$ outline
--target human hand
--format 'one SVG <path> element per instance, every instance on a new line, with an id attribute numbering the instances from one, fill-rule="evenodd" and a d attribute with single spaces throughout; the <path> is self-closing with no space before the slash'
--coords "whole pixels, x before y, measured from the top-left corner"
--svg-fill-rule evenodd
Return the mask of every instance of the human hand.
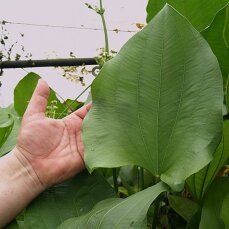
<path id="1" fill-rule="evenodd" d="M 38 84 L 31 99 L 22 121 L 22 124 L 16 148 L 13 152 L 22 164 L 28 167 L 27 163 L 31 166 L 34 171 L 35 176 L 44 188 L 44 189 L 69 178 L 80 172 L 85 167 L 84 162 L 84 147 L 81 138 L 81 129 L 83 120 L 90 108 L 90 104 L 83 107 L 63 119 L 56 120 L 45 117 L 45 113 L 49 92 L 49 88 L 47 84 L 44 80 L 39 80 Z"/>

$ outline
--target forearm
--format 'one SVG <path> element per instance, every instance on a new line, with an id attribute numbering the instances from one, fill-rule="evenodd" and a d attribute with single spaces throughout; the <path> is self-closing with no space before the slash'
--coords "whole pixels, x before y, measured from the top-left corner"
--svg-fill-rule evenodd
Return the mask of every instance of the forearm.
<path id="1" fill-rule="evenodd" d="M 40 193 L 44 190 L 44 188 L 37 177 L 32 167 L 20 153 L 16 148 L 14 150 L 5 156 L 0 159 L 0 228 L 1 228 L 15 218 L 18 213 L 24 208 Z"/>

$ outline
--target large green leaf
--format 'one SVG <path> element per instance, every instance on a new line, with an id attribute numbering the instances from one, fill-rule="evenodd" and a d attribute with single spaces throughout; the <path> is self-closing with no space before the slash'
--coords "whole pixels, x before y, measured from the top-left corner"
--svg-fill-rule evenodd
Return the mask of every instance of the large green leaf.
<path id="1" fill-rule="evenodd" d="M 217 12 L 229 2 L 228 0 L 174 0 L 149 0 L 147 8 L 147 22 L 149 22 L 163 7 L 166 3 L 170 4 L 172 6 L 188 19 L 196 29 L 200 31 L 204 29 L 211 24 L 211 23 Z"/>
<path id="2" fill-rule="evenodd" d="M 88 167 L 92 170 L 98 167 L 116 167 L 131 164 L 138 165 L 146 169 L 156 176 L 160 176 L 162 180 L 176 190 L 182 190 L 185 179 L 205 166 L 212 159 L 212 155 L 219 143 L 210 144 L 214 138 L 221 140 L 223 92 L 222 79 L 220 69 L 216 59 L 207 43 L 197 31 L 191 26 L 189 22 L 170 6 L 166 5 L 160 13 L 140 32 L 127 42 L 116 57 L 105 64 L 92 86 L 93 106 L 84 123 L 83 136 L 85 147 L 85 159 Z"/>
<path id="3" fill-rule="evenodd" d="M 83 216 L 77 218 L 73 218 L 68 220 L 58 227 L 58 229 L 90 229 L 98 228 L 102 229 L 115 228 L 125 229 L 127 228 L 146 229 L 146 215 L 149 207 L 153 200 L 161 193 L 168 190 L 167 186 L 161 182 L 156 185 L 146 189 L 131 196 L 123 200 L 121 199 L 110 199 L 99 202 L 89 213 Z"/>
<path id="4" fill-rule="evenodd" d="M 220 211 L 220 216 L 223 221 L 225 225 L 225 229 L 229 229 L 229 192 L 224 199 L 222 204 L 221 213 Z"/>
<path id="5" fill-rule="evenodd" d="M 228 18 L 229 11 L 229 7 L 228 5 L 219 11 L 210 26 L 202 32 L 202 34 L 206 40 L 207 40 L 218 60 L 220 65 L 221 69 L 228 74 L 229 74 L 229 37 L 226 37 L 226 33 L 229 29 L 229 16 Z"/>
<path id="6" fill-rule="evenodd" d="M 51 188 L 43 193 L 36 199 L 32 202 L 26 210 L 24 217 L 24 225 L 26 229 L 42 229 L 46 228 L 51 229 L 55 228 L 64 221 L 69 218 L 78 216 L 82 215 L 86 213 L 98 202 L 106 198 L 115 197 L 115 193 L 102 176 L 95 174 L 90 175 L 86 172 L 83 173 L 72 179 L 68 181 Z"/>
<path id="7" fill-rule="evenodd" d="M 220 213 L 224 199 L 228 195 L 229 191 L 229 178 L 224 177 L 219 179 L 215 180 L 210 187 L 204 200 L 202 212 L 201 214 L 200 229 L 224 229 L 224 223 L 222 219 L 220 217 Z M 227 218 L 229 218 L 229 212 L 227 212 Z"/>
<path id="8" fill-rule="evenodd" d="M 19 82 L 14 91 L 14 105 L 15 109 L 19 115 L 20 116 L 22 117 L 27 107 L 37 83 L 40 78 L 41 77 L 34 73 L 29 73 Z M 55 100 L 56 101 L 57 101 L 56 107 L 57 106 L 56 114 L 60 114 L 64 109 L 64 106 L 60 102 L 56 96 L 55 92 L 51 89 L 50 88 L 50 93 L 48 101 L 48 106 L 51 106 L 51 102 Z"/>
<path id="9" fill-rule="evenodd" d="M 214 154 L 214 159 L 204 168 L 195 174 L 193 174 L 189 179 L 188 177 L 187 184 L 189 189 L 193 194 L 196 200 L 200 201 L 201 202 L 207 189 L 211 184 L 215 177 L 218 173 L 220 169 L 224 166 L 227 161 L 229 157 L 229 141 L 228 143 L 229 135 L 229 120 L 225 120 L 227 121 L 224 121 L 224 127 L 223 136 L 222 140 L 215 153 Z"/>

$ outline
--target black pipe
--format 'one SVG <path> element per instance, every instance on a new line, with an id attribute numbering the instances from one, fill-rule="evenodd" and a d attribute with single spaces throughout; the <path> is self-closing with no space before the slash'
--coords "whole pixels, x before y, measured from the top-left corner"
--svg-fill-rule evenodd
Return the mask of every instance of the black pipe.
<path id="1" fill-rule="evenodd" d="M 70 58 L 66 59 L 55 59 L 35 60 L 30 60 L 8 61 L 4 61 L 0 62 L 0 69 L 18 68 L 22 68 L 41 67 L 49 67 L 68 66 L 72 66 L 91 65 L 97 65 L 96 59 L 94 58 Z"/>

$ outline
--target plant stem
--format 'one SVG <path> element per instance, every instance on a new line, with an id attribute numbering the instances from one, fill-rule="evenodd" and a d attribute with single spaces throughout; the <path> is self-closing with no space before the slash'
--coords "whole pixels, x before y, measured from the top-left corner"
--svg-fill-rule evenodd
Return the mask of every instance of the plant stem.
<path id="1" fill-rule="evenodd" d="M 105 46 L 104 51 L 106 52 L 106 56 L 109 56 L 109 48 L 108 33 L 106 23 L 104 15 L 104 8 L 103 10 L 102 0 L 100 0 L 100 14 L 102 21 L 104 33 L 105 42 Z"/>
<path id="2" fill-rule="evenodd" d="M 160 206 L 160 198 L 161 200 L 160 194 L 155 201 L 155 205 L 154 212 L 153 216 L 152 229 L 157 229 L 157 218 Z"/>
<path id="3" fill-rule="evenodd" d="M 141 167 L 140 166 L 138 170 L 139 172 L 139 191 L 144 190 L 144 169 Z"/>
<path id="4" fill-rule="evenodd" d="M 105 47 L 104 49 L 106 53 L 106 56 L 109 56 L 109 48 L 108 33 L 106 25 L 106 23 L 104 15 L 104 11 L 102 3 L 102 0 L 100 0 L 100 14 L 102 21 L 104 33 L 105 43 Z M 91 84 L 83 90 L 72 103 L 71 103 L 64 109 L 65 110 L 61 112 L 57 118 L 60 118 L 70 107 L 71 109 L 71 107 L 76 100 L 77 102 L 77 99 L 81 96 L 90 88 Z M 114 178 L 114 173 L 113 176 Z M 117 182 L 117 179 L 116 180 Z"/>
<path id="5" fill-rule="evenodd" d="M 53 112 L 53 117 L 51 118 L 55 119 L 55 109 Z"/>
<path id="6" fill-rule="evenodd" d="M 161 197 L 161 195 L 159 195 L 155 201 L 155 207 L 153 216 L 152 229 L 157 229 L 157 218 L 160 207 Z M 159 176 L 155 176 L 155 180 L 154 184 L 156 184 L 160 181 L 160 177 Z"/>
<path id="7" fill-rule="evenodd" d="M 227 28 L 225 24 L 223 31 L 223 36 L 224 42 L 225 42 L 227 47 L 229 47 L 229 43 L 228 43 L 226 38 L 225 40 L 226 36 L 226 32 Z M 229 17 L 229 9 L 227 6 L 226 11 L 226 17 L 225 22 L 227 22 Z"/>
<path id="8" fill-rule="evenodd" d="M 227 98 L 228 90 L 229 76 L 229 74 L 227 77 L 225 89 L 225 100 L 226 106 L 228 109 L 228 96 Z"/>
<path id="9" fill-rule="evenodd" d="M 77 101 L 79 98 L 80 97 L 91 87 L 91 84 L 85 88 L 76 98 L 76 99 L 65 108 L 57 118 L 60 118 L 73 104 L 73 103 L 77 102 Z"/>
<path id="10" fill-rule="evenodd" d="M 118 187 L 117 174 L 117 169 L 115 168 L 112 169 L 113 175 L 113 182 L 114 188 L 116 193 L 118 194 Z"/>

